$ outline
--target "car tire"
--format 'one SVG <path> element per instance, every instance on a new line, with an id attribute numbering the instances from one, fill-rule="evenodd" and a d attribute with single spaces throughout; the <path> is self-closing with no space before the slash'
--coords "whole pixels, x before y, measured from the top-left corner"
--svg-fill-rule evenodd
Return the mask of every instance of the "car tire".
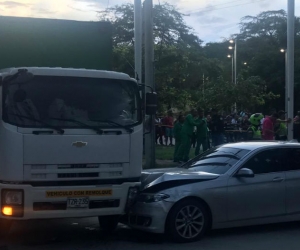
<path id="1" fill-rule="evenodd" d="M 111 233 L 115 231 L 117 227 L 119 220 L 120 217 L 117 215 L 112 215 L 108 216 L 98 216 L 99 225 L 100 227 L 104 232 L 105 233 Z"/>
<path id="2" fill-rule="evenodd" d="M 187 199 L 180 201 L 174 205 L 169 214 L 166 223 L 166 232 L 172 241 L 183 243 L 191 242 L 199 240 L 204 234 L 208 228 L 209 224 L 209 215 L 207 210 L 203 203 L 195 199 Z"/>
<path id="3" fill-rule="evenodd" d="M 4 219 L 0 219 L 0 238 L 4 238 L 8 235 L 13 222 L 10 220 Z"/>

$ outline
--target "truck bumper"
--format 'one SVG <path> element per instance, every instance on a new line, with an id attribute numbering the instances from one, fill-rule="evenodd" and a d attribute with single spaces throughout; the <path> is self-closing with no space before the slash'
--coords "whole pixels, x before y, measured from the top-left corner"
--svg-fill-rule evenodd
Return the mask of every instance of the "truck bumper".
<path id="1" fill-rule="evenodd" d="M 85 186 L 41 187 L 35 187 L 28 185 L 0 184 L 1 194 L 1 207 L 0 218 L 10 218 L 16 220 L 43 219 L 85 217 L 89 217 L 111 215 L 121 215 L 125 213 L 129 189 L 140 186 L 139 182 L 134 183 L 125 183 L 118 185 Z M 16 216 L 12 215 L 4 215 L 3 210 L 4 206 L 9 207 L 10 205 L 5 203 L 5 198 L 3 194 L 7 191 L 13 191 L 16 190 L 23 192 L 23 205 L 17 207 L 18 212 L 21 208 L 22 212 Z M 70 198 L 86 198 L 90 201 L 86 207 L 69 207 L 68 202 Z M 10 206 L 14 209 L 14 205 Z"/>

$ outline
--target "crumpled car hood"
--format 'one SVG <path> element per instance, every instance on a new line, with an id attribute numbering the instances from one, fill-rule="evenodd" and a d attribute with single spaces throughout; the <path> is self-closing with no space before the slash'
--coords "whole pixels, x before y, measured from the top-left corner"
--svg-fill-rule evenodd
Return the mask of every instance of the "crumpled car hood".
<path id="1" fill-rule="evenodd" d="M 185 185 L 186 184 L 204 181 L 212 180 L 218 178 L 219 176 L 218 174 L 214 174 L 203 172 L 198 172 L 182 168 L 167 168 L 163 169 L 156 169 L 146 170 L 142 172 L 141 181 L 143 191 L 145 190 L 153 192 L 177 186 Z"/>

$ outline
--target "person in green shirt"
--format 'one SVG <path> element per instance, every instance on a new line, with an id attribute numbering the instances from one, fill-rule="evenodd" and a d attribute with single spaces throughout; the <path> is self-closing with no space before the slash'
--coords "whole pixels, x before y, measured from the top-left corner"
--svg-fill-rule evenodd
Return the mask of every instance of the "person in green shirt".
<path id="1" fill-rule="evenodd" d="M 178 150 L 178 159 L 181 161 L 186 162 L 189 160 L 189 156 L 191 145 L 192 136 L 194 129 L 195 126 L 199 125 L 199 123 L 196 119 L 198 115 L 197 111 L 194 108 L 191 112 L 191 114 L 188 114 L 185 119 L 181 132 L 181 143 Z"/>
<path id="2" fill-rule="evenodd" d="M 208 148 L 208 135 L 207 122 L 205 116 L 204 118 L 204 113 L 202 109 L 198 109 L 198 113 L 199 117 L 197 120 L 198 123 L 199 121 L 199 125 L 197 127 L 196 135 L 197 143 L 195 151 L 195 156 L 199 155 L 200 151 L 200 147 L 202 144 L 203 152 L 207 150 Z"/>
<path id="3" fill-rule="evenodd" d="M 173 129 L 175 141 L 174 158 L 174 162 L 180 162 L 180 160 L 178 156 L 178 150 L 181 144 L 181 132 L 183 125 L 184 121 L 184 117 L 181 113 L 178 118 L 174 125 L 174 131 Z"/>

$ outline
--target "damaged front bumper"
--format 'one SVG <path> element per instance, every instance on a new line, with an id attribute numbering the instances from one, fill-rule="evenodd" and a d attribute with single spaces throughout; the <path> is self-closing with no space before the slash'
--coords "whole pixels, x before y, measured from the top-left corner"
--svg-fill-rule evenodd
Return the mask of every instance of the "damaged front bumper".
<path id="1" fill-rule="evenodd" d="M 138 202 L 133 206 L 128 214 L 127 221 L 128 226 L 137 229 L 144 231 L 156 233 L 165 233 L 165 225 L 167 218 L 168 214 L 174 203 L 163 200 L 156 202 L 148 203 L 142 202 Z"/>

